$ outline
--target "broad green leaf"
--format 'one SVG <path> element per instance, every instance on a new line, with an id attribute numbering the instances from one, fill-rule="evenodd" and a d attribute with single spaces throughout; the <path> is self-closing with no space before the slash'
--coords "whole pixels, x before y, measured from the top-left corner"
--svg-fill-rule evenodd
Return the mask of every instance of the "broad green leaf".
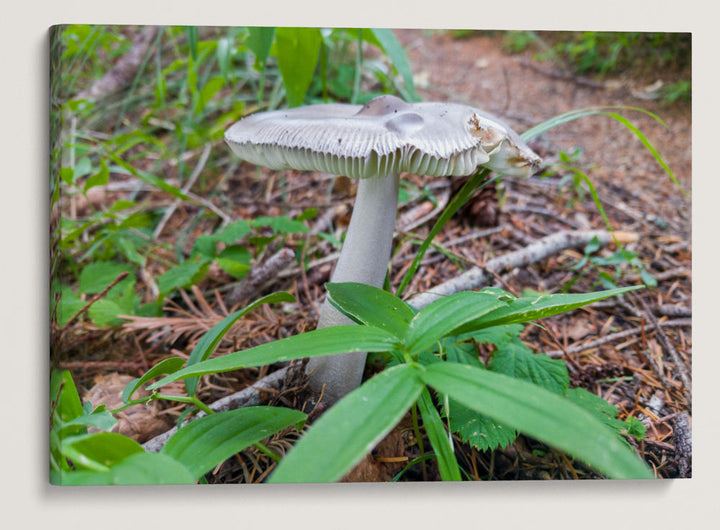
<path id="1" fill-rule="evenodd" d="M 61 445 L 63 454 L 72 461 L 76 468 L 97 471 L 103 471 L 133 454 L 144 452 L 142 446 L 130 438 L 121 434 L 104 432 L 91 434 L 74 436 L 63 439 Z"/>
<path id="2" fill-rule="evenodd" d="M 248 273 L 251 268 L 250 264 L 252 259 L 252 255 L 244 245 L 233 245 L 225 248 L 216 260 L 218 264 L 223 270 L 237 279 L 243 278 Z"/>
<path id="3" fill-rule="evenodd" d="M 436 363 L 418 371 L 424 382 L 468 407 L 502 424 L 515 429 L 570 454 L 611 478 L 653 478 L 648 466 L 614 432 L 588 412 L 564 398 L 535 385 L 500 374 L 463 365 L 448 363 Z"/>
<path id="4" fill-rule="evenodd" d="M 388 332 L 378 328 L 367 326 L 348 325 L 324 328 L 264 344 L 249 349 L 210 359 L 185 368 L 150 386 L 149 389 L 154 389 L 179 379 L 234 370 L 246 367 L 261 366 L 277 362 L 310 357 L 364 351 L 388 351 L 397 346 L 398 339 Z"/>
<path id="5" fill-rule="evenodd" d="M 448 434 L 433 402 L 430 394 L 427 388 L 423 388 L 418 401 L 418 405 L 423 421 L 423 425 L 436 455 L 441 476 L 444 481 L 460 481 L 461 477 L 458 465 L 457 460 L 454 454 L 454 450 Z"/>
<path id="6" fill-rule="evenodd" d="M 64 286 L 61 290 L 60 299 L 58 303 L 58 309 L 56 315 L 58 325 L 62 327 L 79 311 L 85 306 L 87 302 L 83 301 L 79 296 L 74 293 L 70 287 Z"/>
<path id="7" fill-rule="evenodd" d="M 51 484 L 68 486 L 111 485 L 159 485 L 182 484 L 194 484 L 195 482 L 190 472 L 179 462 L 163 454 L 141 452 L 129 456 L 106 471 L 91 471 L 57 472 L 51 473 Z"/>
<path id="8" fill-rule="evenodd" d="M 384 28 L 374 28 L 370 30 L 379 43 L 382 49 L 392 61 L 393 65 L 397 71 L 402 77 L 410 100 L 415 101 L 419 101 L 420 99 L 415 91 L 413 76 L 409 61 L 402 46 L 396 38 L 392 30 Z"/>
<path id="9" fill-rule="evenodd" d="M 306 225 L 303 222 L 283 216 L 279 216 L 275 217 L 256 217 L 251 223 L 253 227 L 270 227 L 274 232 L 282 234 L 309 233 L 310 231 Z"/>
<path id="10" fill-rule="evenodd" d="M 307 415 L 297 410 L 278 407 L 259 406 L 243 408 L 202 417 L 180 428 L 176 434 L 171 437 L 163 448 L 162 453 L 171 457 L 184 465 L 191 473 L 193 477 L 197 479 L 223 461 L 245 448 L 266 438 L 290 426 L 303 424 Z"/>
<path id="11" fill-rule="evenodd" d="M 88 190 L 94 187 L 99 186 L 106 185 L 109 180 L 109 171 L 107 166 L 105 160 L 101 160 L 101 166 L 100 170 L 96 173 L 88 177 L 83 188 L 83 193 L 87 193 Z"/>
<path id="12" fill-rule="evenodd" d="M 381 289 L 363 284 L 357 283 L 328 283 L 326 287 L 330 296 L 330 302 L 340 310 L 358 322 L 384 329 L 400 338 L 404 337 L 407 331 L 408 325 L 415 315 L 414 311 L 400 299 Z"/>
<path id="13" fill-rule="evenodd" d="M 78 426 L 85 427 L 91 426 L 108 432 L 118 421 L 108 412 L 103 410 L 84 415 L 62 424 L 58 430 L 61 433 L 65 433 L 69 429 L 73 429 Z"/>
<path id="14" fill-rule="evenodd" d="M 161 293 L 165 294 L 169 293 L 175 289 L 194 284 L 201 280 L 207 270 L 208 266 L 207 262 L 202 261 L 198 262 L 185 262 L 169 269 L 158 279 L 158 286 Z"/>
<path id="15" fill-rule="evenodd" d="M 188 358 L 187 366 L 191 366 L 208 359 L 222 339 L 235 322 L 251 311 L 260 306 L 267 303 L 294 302 L 295 298 L 290 294 L 286 292 L 276 292 L 259 299 L 242 309 L 237 311 L 226 317 L 204 334 L 198 342 Z M 188 378 L 185 383 L 188 395 L 194 396 L 197 388 L 197 378 Z"/>
<path id="16" fill-rule="evenodd" d="M 80 273 L 79 282 L 79 291 L 83 293 L 92 294 L 100 293 L 106 288 L 123 272 L 132 272 L 132 268 L 126 264 L 111 262 L 94 262 L 84 267 Z M 117 284 L 108 294 L 119 291 L 124 287 Z M 119 283 L 124 284 L 133 280 L 131 275 Z"/>
<path id="17" fill-rule="evenodd" d="M 228 224 L 225 228 L 212 236 L 215 239 L 228 245 L 235 243 L 235 242 L 251 232 L 252 230 L 250 221 L 246 220 L 240 220 Z"/>
<path id="18" fill-rule="evenodd" d="M 252 51 L 255 56 L 255 67 L 259 70 L 264 69 L 271 47 L 275 33 L 275 27 L 248 27 L 249 34 L 244 44 Z"/>
<path id="19" fill-rule="evenodd" d="M 373 448 L 401 419 L 420 394 L 423 388 L 415 370 L 409 365 L 401 365 L 383 371 L 340 400 L 315 422 L 283 459 L 268 481 L 272 483 L 307 482 L 331 482 L 339 480 Z"/>
<path id="20" fill-rule="evenodd" d="M 566 365 L 562 360 L 552 358 L 544 354 L 535 354 L 516 336 L 511 340 L 498 346 L 490 359 L 489 367 L 492 371 L 533 383 L 558 395 L 565 395 L 569 385 L 569 377 Z"/>
<path id="21" fill-rule="evenodd" d="M 507 306 L 507 302 L 493 293 L 465 291 L 435 301 L 420 311 L 409 324 L 406 340 L 406 345 L 412 355 L 430 347 L 434 343 L 465 323 L 476 320 L 499 308 Z"/>
<path id="22" fill-rule="evenodd" d="M 55 403 L 54 412 L 55 415 L 61 422 L 66 423 L 85 415 L 82 403 L 70 372 L 66 370 L 64 371 L 53 370 L 51 374 L 50 389 L 50 396 L 51 404 Z"/>
<path id="23" fill-rule="evenodd" d="M 321 45 L 321 34 L 319 28 L 303 28 L 281 27 L 276 29 L 276 49 L 278 64 L 285 86 L 288 105 L 292 107 L 301 105 L 312 80 L 319 57 L 319 53 Z"/>
<path id="24" fill-rule="evenodd" d="M 222 89 L 225 83 L 225 79 L 222 77 L 214 77 L 205 84 L 200 92 L 200 94 L 195 112 L 202 112 L 209 101 L 210 102 L 217 92 Z"/>
<path id="25" fill-rule="evenodd" d="M 173 373 L 182 368 L 185 364 L 186 360 L 180 357 L 170 357 L 159 362 L 139 378 L 134 379 L 127 384 L 122 393 L 122 402 L 127 403 L 132 399 L 132 395 L 144 384 L 161 375 Z"/>
<path id="26" fill-rule="evenodd" d="M 517 298 L 510 303 L 456 329 L 455 333 L 460 334 L 488 327 L 518 323 L 528 322 L 570 311 L 600 300 L 644 287 L 642 285 L 615 289 L 589 293 L 543 295 Z"/>

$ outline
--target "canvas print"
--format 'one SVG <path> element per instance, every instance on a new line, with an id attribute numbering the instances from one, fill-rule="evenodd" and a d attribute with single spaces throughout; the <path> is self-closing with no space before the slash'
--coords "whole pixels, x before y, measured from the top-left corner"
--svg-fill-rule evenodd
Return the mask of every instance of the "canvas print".
<path id="1" fill-rule="evenodd" d="M 692 475 L 691 204 L 691 34 L 354 28 L 61 25 L 50 29 L 50 283 L 49 466 L 52 485 L 85 485 L 476 481 L 688 478 Z"/>

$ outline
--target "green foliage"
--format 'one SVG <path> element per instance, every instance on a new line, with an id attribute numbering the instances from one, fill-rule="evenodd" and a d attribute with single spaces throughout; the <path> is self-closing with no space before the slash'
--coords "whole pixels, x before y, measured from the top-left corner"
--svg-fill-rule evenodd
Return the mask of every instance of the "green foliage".
<path id="1" fill-rule="evenodd" d="M 226 128 L 244 115 L 259 109 L 334 99 L 357 101 L 366 97 L 357 90 L 342 94 L 332 87 L 352 87 L 352 81 L 367 72 L 379 79 L 385 91 L 416 100 L 408 58 L 390 30 L 250 27 L 209 28 L 168 26 L 159 28 L 128 84 L 94 99 L 88 90 L 132 47 L 133 36 L 148 28 L 77 25 L 55 27 L 51 44 L 53 73 L 52 100 L 53 135 L 52 201 L 63 209 L 57 233 L 59 254 L 53 291 L 61 297 L 56 313 L 61 327 L 82 308 L 93 293 L 78 285 L 80 276 L 120 267 L 131 274 L 90 307 L 87 317 L 98 326 L 115 326 L 122 322 L 118 315 L 158 315 L 164 298 L 204 280 L 212 263 L 239 281 L 249 272 L 252 262 L 270 243 L 309 232 L 302 217 L 277 216 L 230 222 L 225 218 L 214 234 L 204 234 L 189 244 L 185 239 L 198 222 L 218 219 L 220 212 L 185 189 L 193 169 L 185 155 L 202 152 L 195 170 L 201 170 L 196 186 L 208 191 L 210 201 L 218 192 L 212 186 L 228 172 L 227 151 L 220 145 Z M 166 203 L 144 199 L 147 194 L 174 199 L 178 208 L 197 212 L 186 233 L 177 234 L 174 245 L 158 238 L 158 227 L 165 222 Z M 362 61 L 368 46 L 389 57 L 390 69 L 383 72 L 373 70 L 373 61 Z M 108 186 L 126 184 L 125 199 L 115 200 Z M 100 189 L 107 197 L 102 203 L 92 200 Z M 78 202 L 87 206 L 76 215 L 69 215 Z M 103 275 L 96 279 L 106 287 L 112 280 Z M 156 299 L 147 303 L 149 290 Z M 167 259 L 174 250 L 175 259 Z"/>
<path id="2" fill-rule="evenodd" d="M 334 305 L 361 325 L 324 328 L 198 363 L 174 372 L 149 387 L 154 390 L 179 379 L 287 360 L 361 350 L 390 352 L 396 364 L 374 377 L 333 406 L 310 429 L 283 460 L 270 478 L 270 482 L 314 482 L 339 480 L 396 424 L 418 398 L 426 430 L 445 479 L 458 480 L 459 474 L 448 443 L 447 432 L 425 388 L 429 386 L 447 398 L 446 413 L 459 403 L 458 431 L 468 434 L 468 441 L 484 446 L 476 439 L 484 435 L 495 446 L 509 443 L 515 429 L 569 453 L 610 477 L 650 477 L 648 469 L 604 421 L 567 399 L 567 371 L 558 362 L 532 353 L 517 341 L 518 328 L 510 325 L 556 314 L 627 291 L 632 287 L 587 294 L 563 294 L 516 298 L 496 288 L 473 293 L 460 293 L 440 299 L 417 313 L 395 296 L 362 284 L 329 284 L 328 291 Z M 467 357 L 456 350 L 452 360 L 444 359 L 447 341 L 464 342 L 476 334 L 478 339 L 500 343 L 487 369 L 476 366 L 477 359 L 462 362 Z M 487 431 L 481 435 L 471 420 L 484 421 Z M 448 324 L 447 312 L 453 306 L 456 311 Z"/>
<path id="3" fill-rule="evenodd" d="M 691 37 L 689 33 L 600 32 L 596 31 L 574 32 L 554 32 L 512 31 L 506 32 L 504 44 L 507 50 L 517 53 L 530 49 L 539 53 L 541 58 L 552 59 L 573 67 L 577 73 L 603 75 L 624 72 L 633 69 L 639 70 L 677 68 L 689 67 L 691 59 Z"/>

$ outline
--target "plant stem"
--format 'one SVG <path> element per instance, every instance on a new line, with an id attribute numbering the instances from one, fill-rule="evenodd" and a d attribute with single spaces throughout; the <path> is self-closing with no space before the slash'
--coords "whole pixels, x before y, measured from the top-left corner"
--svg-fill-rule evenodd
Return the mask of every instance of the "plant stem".
<path id="1" fill-rule="evenodd" d="M 260 442 L 256 442 L 254 445 L 257 449 L 278 463 L 281 459 L 281 457 L 272 451 Z"/>

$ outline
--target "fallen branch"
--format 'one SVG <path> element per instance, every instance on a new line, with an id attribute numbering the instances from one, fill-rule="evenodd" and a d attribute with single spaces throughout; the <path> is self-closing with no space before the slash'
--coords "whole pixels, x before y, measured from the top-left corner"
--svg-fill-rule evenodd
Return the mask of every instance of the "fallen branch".
<path id="1" fill-rule="evenodd" d="M 232 307 L 242 301 L 248 299 L 253 296 L 269 282 L 277 278 L 280 271 L 284 270 L 294 262 L 295 258 L 293 251 L 287 248 L 283 248 L 271 256 L 260 266 L 252 268 L 246 277 L 237 285 L 233 289 L 225 298 L 225 303 L 228 307 Z"/>
<path id="2" fill-rule="evenodd" d="M 97 80 L 90 88 L 79 93 L 75 99 L 88 99 L 99 100 L 129 84 L 137 74 L 159 29 L 157 26 L 147 26 L 135 36 L 131 47 L 104 76 Z"/>
<path id="3" fill-rule="evenodd" d="M 416 295 L 410 302 L 411 306 L 419 310 L 441 297 L 482 287 L 495 275 L 510 269 L 522 267 L 542 260 L 562 250 L 584 246 L 596 237 L 600 245 L 608 245 L 614 242 L 612 233 L 602 230 L 595 231 L 566 231 L 553 234 L 533 243 L 522 249 L 490 260 L 482 267 L 474 267 L 459 276 L 438 285 L 426 292 Z M 637 240 L 636 234 L 615 231 L 614 235 L 618 242 L 623 243 Z"/>

